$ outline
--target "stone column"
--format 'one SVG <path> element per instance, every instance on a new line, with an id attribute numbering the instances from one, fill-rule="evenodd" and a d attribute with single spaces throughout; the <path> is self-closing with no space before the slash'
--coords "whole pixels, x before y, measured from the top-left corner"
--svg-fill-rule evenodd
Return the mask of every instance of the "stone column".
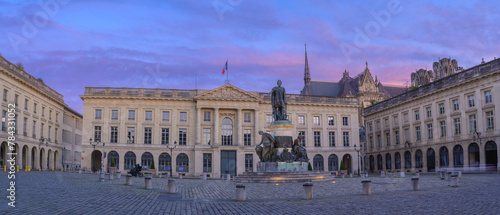
<path id="1" fill-rule="evenodd" d="M 259 111 L 260 110 L 256 109 L 254 111 L 254 136 L 253 141 L 254 139 L 254 144 L 258 144 L 260 140 L 259 136 L 261 136 L 258 133 L 260 128 L 259 125 Z M 256 160 L 258 160 L 257 158 Z"/>
<path id="2" fill-rule="evenodd" d="M 195 145 L 202 145 L 200 144 L 201 142 L 200 137 L 202 136 L 201 129 L 201 109 L 200 107 L 196 107 L 196 112 L 195 129 Z"/>
<path id="3" fill-rule="evenodd" d="M 214 136 L 213 140 L 214 140 L 212 145 L 219 145 L 222 143 L 220 143 L 219 126 L 219 110 L 220 109 L 216 108 L 214 110 Z"/>
<path id="4" fill-rule="evenodd" d="M 425 148 L 424 149 L 420 149 L 422 150 L 422 155 L 423 157 L 422 162 L 423 160 L 423 165 L 422 172 L 428 172 L 427 160 L 427 156 Z"/>
<path id="5" fill-rule="evenodd" d="M 243 109 L 239 108 L 237 110 L 237 117 L 236 115 L 237 121 L 237 145 L 239 146 L 243 146 L 243 126 L 242 128 L 243 121 L 242 110 Z"/>
<path id="6" fill-rule="evenodd" d="M 477 144 L 479 145 L 480 161 L 480 168 L 481 166 L 480 171 L 482 172 L 486 171 L 485 166 L 486 168 L 486 157 L 485 146 L 484 148 L 485 144 L 486 143 L 482 142 L 482 144 L 481 145 Z M 485 141 L 483 140 L 482 140 L 481 141 Z"/>

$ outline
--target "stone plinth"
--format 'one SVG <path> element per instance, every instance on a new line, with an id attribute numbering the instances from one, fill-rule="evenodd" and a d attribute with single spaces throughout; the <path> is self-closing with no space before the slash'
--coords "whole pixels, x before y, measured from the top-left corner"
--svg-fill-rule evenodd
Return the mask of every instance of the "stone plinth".
<path id="1" fill-rule="evenodd" d="M 278 121 L 272 122 L 269 128 L 272 132 L 270 133 L 273 137 L 275 141 L 275 146 L 278 150 L 278 156 L 282 151 L 284 147 L 288 148 L 290 150 L 292 146 L 293 142 L 293 138 L 292 135 L 295 128 L 295 127 L 290 121 L 286 120 L 280 120 L 282 121 Z"/>
<path id="2" fill-rule="evenodd" d="M 261 162 L 257 163 L 257 172 L 291 172 L 304 171 L 308 171 L 308 162 L 304 162 L 298 161 L 296 162 Z"/>

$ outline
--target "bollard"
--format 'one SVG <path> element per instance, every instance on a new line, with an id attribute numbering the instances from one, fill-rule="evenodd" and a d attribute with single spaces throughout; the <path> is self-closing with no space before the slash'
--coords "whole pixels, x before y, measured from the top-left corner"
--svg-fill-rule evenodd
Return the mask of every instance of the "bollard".
<path id="1" fill-rule="evenodd" d="M 459 178 L 458 175 L 452 175 L 450 181 L 451 188 L 452 187 L 458 187 Z"/>
<path id="2" fill-rule="evenodd" d="M 119 179 L 121 178 L 121 171 L 117 171 L 116 174 L 116 178 Z"/>
<path id="3" fill-rule="evenodd" d="M 130 185 L 128 186 L 132 185 L 132 180 L 131 179 L 132 175 L 131 174 L 127 174 L 126 177 L 126 185 Z"/>
<path id="4" fill-rule="evenodd" d="M 451 180 L 451 176 L 452 172 L 447 172 L 445 178 L 446 176 L 446 180 L 449 181 Z"/>
<path id="5" fill-rule="evenodd" d="M 167 193 L 171 194 L 175 194 L 176 193 L 176 189 L 175 180 L 173 179 L 168 179 L 167 189 Z"/>
<path id="6" fill-rule="evenodd" d="M 420 172 L 416 172 L 415 175 L 417 177 L 421 176 L 420 175 Z"/>
<path id="7" fill-rule="evenodd" d="M 445 177 L 445 172 L 444 171 L 440 171 L 440 178 L 442 181 Z"/>
<path id="8" fill-rule="evenodd" d="M 401 178 L 404 178 L 405 176 L 405 172 L 399 172 Z"/>
<path id="9" fill-rule="evenodd" d="M 82 173 L 80 168 L 78 172 L 80 175 Z"/>
<path id="10" fill-rule="evenodd" d="M 179 179 L 182 179 L 183 178 L 183 174 L 179 174 Z"/>
<path id="11" fill-rule="evenodd" d="M 99 180 L 100 182 L 104 182 L 105 180 L 104 173 L 100 173 L 99 176 Z"/>
<path id="12" fill-rule="evenodd" d="M 365 177 L 368 177 L 368 173 L 367 174 L 366 172 Z"/>
<path id="13" fill-rule="evenodd" d="M 304 192 L 304 199 L 312 199 L 313 197 L 313 184 L 310 182 L 306 182 L 303 184 Z"/>
<path id="14" fill-rule="evenodd" d="M 436 171 L 436 174 L 438 178 L 441 178 L 441 174 L 440 171 Z"/>
<path id="15" fill-rule="evenodd" d="M 152 180 L 151 176 L 146 176 L 145 179 L 145 189 L 152 189 L 152 185 L 151 178 Z"/>
<path id="16" fill-rule="evenodd" d="M 371 181 L 369 180 L 363 180 L 361 181 L 363 188 L 363 194 L 366 195 L 371 195 Z"/>
<path id="17" fill-rule="evenodd" d="M 230 174 L 227 174 L 227 181 L 230 181 L 231 177 Z"/>
<path id="18" fill-rule="evenodd" d="M 412 181 L 412 185 L 413 191 L 418 191 L 419 189 L 419 179 L 418 177 L 414 177 L 410 180 Z"/>
<path id="19" fill-rule="evenodd" d="M 353 176 L 352 172 L 351 174 L 350 172 L 349 177 L 352 178 Z"/>
<path id="20" fill-rule="evenodd" d="M 462 176 L 462 171 L 459 171 L 458 173 L 458 177 L 461 178 Z"/>
<path id="21" fill-rule="evenodd" d="M 380 174 L 382 178 L 385 178 L 385 171 L 380 171 Z"/>
<path id="22" fill-rule="evenodd" d="M 108 178 L 109 180 L 113 180 L 114 178 L 113 174 L 115 173 L 111 171 L 112 172 L 108 173 L 109 177 Z"/>
<path id="23" fill-rule="evenodd" d="M 343 172 L 341 172 L 341 178 L 344 178 L 345 177 Z"/>
<path id="24" fill-rule="evenodd" d="M 207 180 L 207 174 L 205 172 L 202 177 L 202 180 Z"/>
<path id="25" fill-rule="evenodd" d="M 246 199 L 246 195 L 245 186 L 243 184 L 239 183 L 240 184 L 236 184 L 236 189 L 237 187 L 236 194 L 236 200 L 239 201 L 245 201 Z"/>

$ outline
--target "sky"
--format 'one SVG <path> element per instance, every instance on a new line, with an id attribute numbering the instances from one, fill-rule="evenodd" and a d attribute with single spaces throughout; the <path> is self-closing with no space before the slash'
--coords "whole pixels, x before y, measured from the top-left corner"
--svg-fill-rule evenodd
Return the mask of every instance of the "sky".
<path id="1" fill-rule="evenodd" d="M 27 72 L 36 78 L 42 78 L 47 85 L 64 96 L 65 103 L 82 114 L 83 102 L 80 97 L 84 93 L 85 87 L 114 87 L 180 89 L 214 89 L 225 84 L 226 75 L 222 75 L 222 69 L 227 59 L 230 84 L 247 91 L 269 92 L 279 78 L 289 93 L 299 93 L 304 85 L 304 47 L 306 43 L 312 80 L 339 81 L 346 69 L 352 78 L 365 69 L 366 61 L 373 76 L 377 76 L 384 85 L 404 86 L 410 79 L 410 74 L 421 68 L 432 69 L 432 63 L 441 58 L 450 57 L 457 60 L 459 65 L 465 69 L 479 64 L 483 58 L 487 62 L 499 56 L 500 44 L 500 1 L 476 1 L 472 0 L 442 1 L 390 0 L 362 1 L 358 0 L 344 1 L 234 0 L 177 0 L 143 1 L 68 0 L 0 1 L 0 54 L 14 64 L 21 62 Z"/>

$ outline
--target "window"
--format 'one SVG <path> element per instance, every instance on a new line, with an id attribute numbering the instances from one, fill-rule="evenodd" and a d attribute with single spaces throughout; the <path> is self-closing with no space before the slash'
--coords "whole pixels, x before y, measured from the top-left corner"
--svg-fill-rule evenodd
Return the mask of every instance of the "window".
<path id="1" fill-rule="evenodd" d="M 212 154 L 210 153 L 203 153 L 203 171 L 204 173 L 211 172 L 212 172 Z"/>
<path id="2" fill-rule="evenodd" d="M 135 110 L 129 110 L 128 113 L 128 120 L 135 120 Z"/>
<path id="3" fill-rule="evenodd" d="M 485 103 L 487 104 L 492 102 L 492 98 L 491 91 L 485 91 Z"/>
<path id="4" fill-rule="evenodd" d="M 446 135 L 446 126 L 445 121 L 441 121 L 440 123 L 441 137 L 445 137 Z"/>
<path id="5" fill-rule="evenodd" d="M 439 113 L 441 114 L 445 114 L 445 111 L 444 104 L 442 103 L 438 105 L 439 107 Z"/>
<path id="6" fill-rule="evenodd" d="M 298 116 L 298 124 L 301 125 L 305 125 L 305 116 Z"/>
<path id="7" fill-rule="evenodd" d="M 428 107 L 426 108 L 427 118 L 431 118 L 432 116 L 432 114 L 431 107 Z"/>
<path id="8" fill-rule="evenodd" d="M 168 111 L 163 111 L 162 114 L 162 121 L 170 121 L 170 112 Z"/>
<path id="9" fill-rule="evenodd" d="M 27 124 L 28 118 L 25 117 L 23 121 L 23 135 L 26 136 L 27 136 Z"/>
<path id="10" fill-rule="evenodd" d="M 395 144 L 397 145 L 401 144 L 400 143 L 399 131 L 395 131 L 394 134 L 395 132 Z"/>
<path id="11" fill-rule="evenodd" d="M 136 163 L 136 157 L 135 153 L 129 151 L 129 152 L 126 153 L 124 157 L 124 169 L 126 169 L 126 170 L 134 168 Z"/>
<path id="12" fill-rule="evenodd" d="M 433 139 L 433 128 L 432 124 L 427 124 L 427 127 L 428 139 Z"/>
<path id="13" fill-rule="evenodd" d="M 117 143 L 118 133 L 118 127 L 111 127 L 111 131 L 110 140 L 111 143 Z"/>
<path id="14" fill-rule="evenodd" d="M 117 167 L 118 170 L 119 168 L 119 154 L 115 151 L 110 151 L 107 156 L 107 164 L 110 168 L 112 166 L 110 165 L 114 162 L 116 167 Z"/>
<path id="15" fill-rule="evenodd" d="M 334 117 L 333 116 L 329 116 L 328 119 L 328 125 L 330 126 L 334 126 Z"/>
<path id="16" fill-rule="evenodd" d="M 7 101 L 8 94 L 8 90 L 6 89 L 4 89 L 3 94 L 3 101 Z"/>
<path id="17" fill-rule="evenodd" d="M 233 124 L 232 120 L 228 118 L 224 118 L 222 121 L 222 145 L 233 145 L 233 141 L 232 143 L 233 137 Z"/>
<path id="18" fill-rule="evenodd" d="M 133 127 L 128 127 L 127 130 L 127 143 L 131 144 L 135 143 L 135 128 Z"/>
<path id="19" fill-rule="evenodd" d="M 405 129 L 404 133 L 405 131 L 405 141 L 409 141 L 410 139 L 410 134 L 409 129 Z"/>
<path id="20" fill-rule="evenodd" d="M 407 123 L 408 123 L 408 114 L 406 113 L 402 116 L 404 116 L 404 122 Z"/>
<path id="21" fill-rule="evenodd" d="M 15 103 L 16 109 L 18 107 L 18 103 L 19 95 L 15 94 L 14 105 Z"/>
<path id="22" fill-rule="evenodd" d="M 314 135 L 313 133 L 314 139 L 314 146 L 317 147 L 321 147 L 321 136 L 319 131 L 314 131 Z"/>
<path id="23" fill-rule="evenodd" d="M 389 146 L 390 146 L 390 133 L 387 133 L 385 134 L 386 138 L 386 145 Z"/>
<path id="24" fill-rule="evenodd" d="M 143 154 L 141 158 L 141 164 L 143 168 L 148 168 L 150 167 L 153 160 L 153 155 L 151 153 L 147 152 L 143 153 Z"/>
<path id="25" fill-rule="evenodd" d="M 149 128 L 144 128 L 144 144 L 152 144 L 152 128 L 148 127 Z"/>
<path id="26" fill-rule="evenodd" d="M 145 121 L 152 121 L 152 113 L 153 115 L 152 111 L 145 111 Z"/>
<path id="27" fill-rule="evenodd" d="M 460 122 L 460 118 L 455 118 L 454 121 L 455 131 L 455 135 L 461 134 Z"/>
<path id="28" fill-rule="evenodd" d="M 475 132 L 476 130 L 476 115 L 469 115 L 470 132 L 471 133 Z"/>
<path id="29" fill-rule="evenodd" d="M 245 129 L 244 132 L 244 145 L 246 146 L 250 146 L 251 144 L 251 130 L 249 129 Z"/>
<path id="30" fill-rule="evenodd" d="M 55 118 L 56 122 L 58 122 L 58 117 L 59 113 L 56 113 L 56 120 Z"/>
<path id="31" fill-rule="evenodd" d="M 385 119 L 385 128 L 389 128 L 390 124 L 389 126 L 389 119 Z"/>
<path id="32" fill-rule="evenodd" d="M 51 128 L 53 127 L 49 126 L 48 127 L 48 141 L 50 141 L 51 135 Z"/>
<path id="33" fill-rule="evenodd" d="M 26 110 L 28 110 L 28 103 L 29 103 L 28 99 L 25 99 L 25 103 L 24 108 Z"/>
<path id="34" fill-rule="evenodd" d="M 399 123 L 398 116 L 394 116 L 394 125 L 396 125 L 396 127 Z"/>
<path id="35" fill-rule="evenodd" d="M 313 170 L 316 171 L 324 171 L 323 158 L 323 156 L 319 154 L 318 154 L 313 157 Z"/>
<path id="36" fill-rule="evenodd" d="M 331 147 L 335 147 L 335 132 L 329 132 L 329 146 Z"/>
<path id="37" fill-rule="evenodd" d="M 266 122 L 268 125 L 272 123 L 274 119 L 272 115 L 268 114 L 266 116 Z"/>
<path id="38" fill-rule="evenodd" d="M 474 95 L 469 95 L 468 98 L 468 103 L 469 107 L 475 107 Z"/>
<path id="39" fill-rule="evenodd" d="M 34 106 L 33 111 L 35 115 L 37 113 L 36 108 L 37 110 L 37 103 L 34 103 Z"/>
<path id="40" fill-rule="evenodd" d="M 486 124 L 487 122 L 486 126 L 487 130 L 493 130 L 494 128 L 494 118 L 493 111 L 489 111 L 485 113 L 486 117 Z"/>
<path id="41" fill-rule="evenodd" d="M 180 119 L 179 117 L 180 120 L 178 121 L 183 122 L 187 122 L 187 112 L 180 112 Z"/>
<path id="42" fill-rule="evenodd" d="M 459 111 L 459 103 L 458 99 L 456 99 L 452 101 L 453 105 L 453 110 L 455 111 Z"/>
<path id="43" fill-rule="evenodd" d="M 43 118 L 45 116 L 44 111 L 45 113 L 45 107 L 42 107 L 42 114 L 41 114 Z"/>
<path id="44" fill-rule="evenodd" d="M 2 131 L 6 131 L 7 117 L 7 111 L 3 110 L 2 113 Z"/>
<path id="45" fill-rule="evenodd" d="M 36 122 L 34 119 L 32 127 L 32 137 L 35 138 L 36 138 Z M 2 130 L 4 130 L 4 127 L 2 127 Z"/>
<path id="46" fill-rule="evenodd" d="M 118 110 L 112 110 L 111 116 L 111 120 L 118 120 Z"/>
<path id="47" fill-rule="evenodd" d="M 344 146 L 348 147 L 349 145 L 349 132 L 343 132 L 343 140 Z"/>
<path id="48" fill-rule="evenodd" d="M 373 129 L 372 123 L 369 123 L 369 131 L 371 132 Z"/>
<path id="49" fill-rule="evenodd" d="M 420 141 L 421 139 L 421 131 L 420 126 L 416 126 L 415 128 L 416 134 L 416 141 Z"/>
<path id="50" fill-rule="evenodd" d="M 55 128 L 55 133 L 54 137 L 55 141 L 54 141 L 57 145 L 58 141 L 57 142 L 58 134 L 58 128 Z"/>
<path id="51" fill-rule="evenodd" d="M 343 124 L 344 126 L 348 126 L 349 122 L 348 124 L 348 117 L 342 117 Z"/>
<path id="52" fill-rule="evenodd" d="M 204 111 L 204 121 L 206 122 L 210 122 L 211 120 L 211 112 L 209 111 Z"/>
<path id="53" fill-rule="evenodd" d="M 415 121 L 421 120 L 420 119 L 419 110 L 415 110 L 417 111 L 414 111 L 415 117 Z"/>
<path id="54" fill-rule="evenodd" d="M 381 148 L 381 135 L 377 135 L 377 144 L 378 148 Z"/>
<path id="55" fill-rule="evenodd" d="M 371 135 L 369 138 L 370 144 L 370 148 L 373 149 L 373 138 Z"/>
<path id="56" fill-rule="evenodd" d="M 49 110 L 49 120 L 52 120 L 51 113 L 52 115 L 52 110 Z"/>
<path id="57" fill-rule="evenodd" d="M 170 155 L 166 153 L 161 153 L 159 157 L 159 170 L 162 171 L 169 171 L 171 168 L 171 157 Z"/>
<path id="58" fill-rule="evenodd" d="M 101 126 L 95 126 L 94 129 L 94 141 L 96 141 L 100 142 L 101 140 Z M 42 123 L 41 130 L 41 134 L 43 137 L 43 125 Z"/>
<path id="59" fill-rule="evenodd" d="M 376 129 L 379 130 L 380 130 L 380 121 L 377 121 L 376 124 Z"/>
<path id="60" fill-rule="evenodd" d="M 253 172 L 253 154 L 245 154 L 245 172 Z"/>
<path id="61" fill-rule="evenodd" d="M 182 128 L 180 129 L 179 130 L 179 145 L 186 145 L 187 143 L 187 129 L 183 128 Z"/>
<path id="62" fill-rule="evenodd" d="M 183 153 L 182 153 L 178 155 L 176 160 L 177 172 L 189 172 L 189 159 L 187 155 Z"/>
<path id="63" fill-rule="evenodd" d="M 320 117 L 318 116 L 314 116 L 313 119 L 313 123 L 315 126 L 319 126 L 320 124 Z"/>
<path id="64" fill-rule="evenodd" d="M 247 112 L 245 112 L 244 115 L 244 123 L 251 123 L 251 113 Z"/>
<path id="65" fill-rule="evenodd" d="M 305 147 L 306 146 L 305 142 L 306 144 L 306 138 L 305 131 L 299 131 L 298 134 L 299 137 L 302 137 L 301 142 L 300 141 L 301 146 Z"/>
<path id="66" fill-rule="evenodd" d="M 202 141 L 203 141 L 202 143 L 204 144 L 211 145 L 211 129 L 209 128 L 203 128 L 203 134 Z"/>
<path id="67" fill-rule="evenodd" d="M 162 128 L 161 131 L 161 144 L 164 145 L 168 144 L 169 142 L 169 128 Z"/>

